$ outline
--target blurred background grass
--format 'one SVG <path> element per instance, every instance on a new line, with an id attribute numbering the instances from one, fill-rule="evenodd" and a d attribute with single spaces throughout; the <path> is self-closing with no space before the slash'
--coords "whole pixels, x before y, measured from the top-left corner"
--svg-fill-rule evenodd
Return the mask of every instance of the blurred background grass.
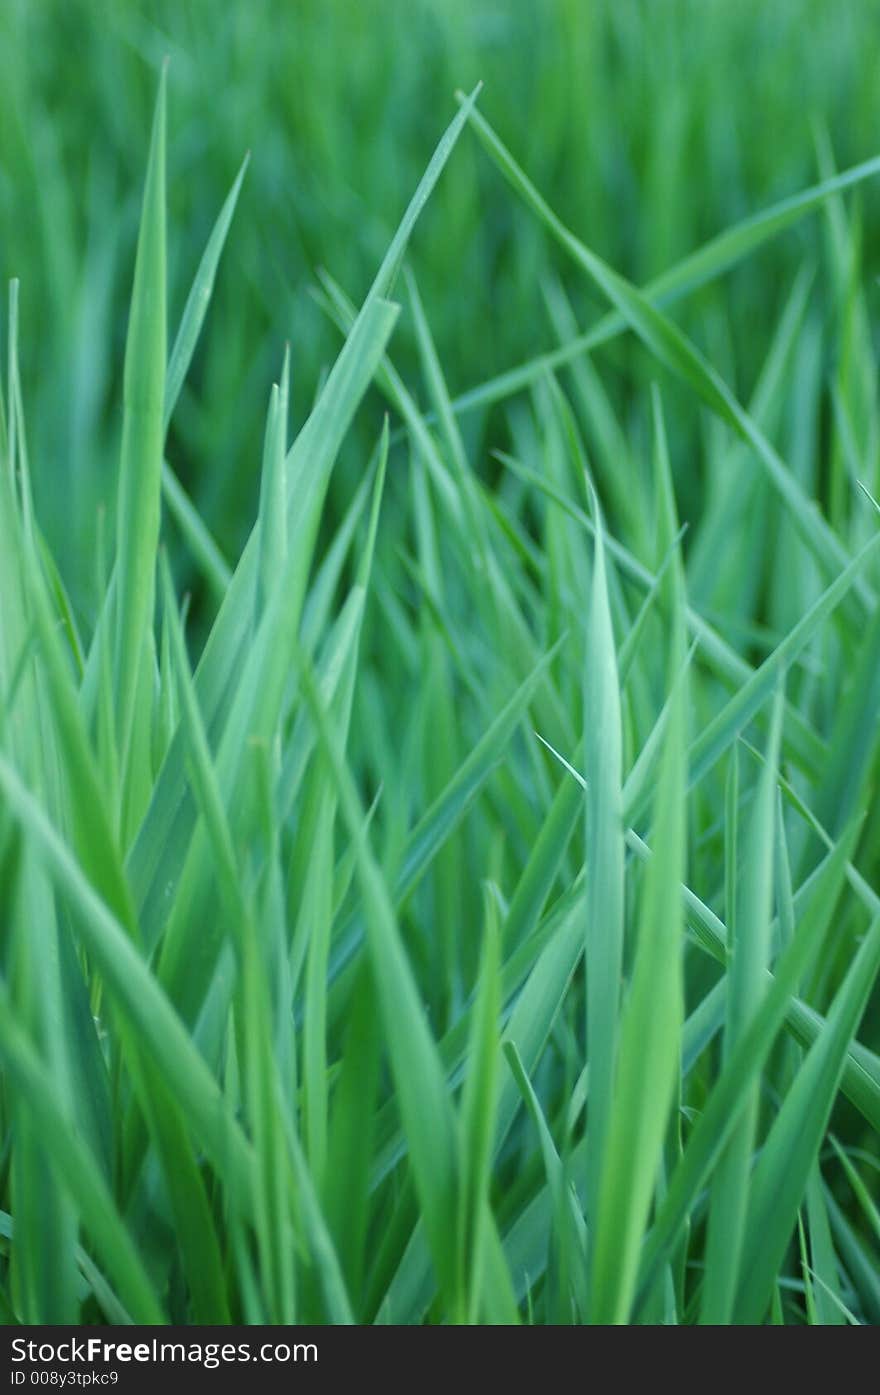
<path id="1" fill-rule="evenodd" d="M 89 612 L 96 512 L 115 489 L 121 410 L 121 366 L 145 153 L 158 65 L 170 54 L 169 207 L 169 325 L 175 326 L 208 232 L 246 149 L 253 155 L 205 332 L 173 425 L 168 454 L 230 558 L 236 555 L 255 506 L 266 395 L 288 338 L 292 344 L 294 427 L 301 421 L 338 339 L 307 291 L 322 265 L 356 298 L 363 293 L 454 102 L 453 89 L 485 82 L 480 105 L 562 217 L 615 266 L 640 283 L 730 223 L 817 178 L 817 143 L 826 140 L 840 168 L 880 149 L 876 88 L 879 6 L 872 0 L 592 0 L 296 0 L 215 5 L 184 0 L 3 0 L 0 10 L 0 271 L 21 278 L 23 372 L 39 511 L 80 607 Z M 558 270 L 586 327 L 596 314 L 580 282 L 501 183 L 471 138 L 462 142 L 419 228 L 411 257 L 450 387 L 457 392 L 554 344 L 541 284 L 550 269 Z M 822 220 L 812 219 L 675 312 L 739 393 L 748 395 L 806 244 L 822 239 Z M 878 198 L 870 187 L 856 198 L 863 274 L 877 271 Z M 476 467 L 486 469 L 486 447 L 504 443 L 504 420 L 475 417 L 468 426 Z M 680 482 L 691 517 L 700 510 L 700 469 L 684 465 Z M 362 461 L 343 462 L 335 486 L 346 499 Z M 405 368 L 412 362 L 407 313 L 394 345 Z M 629 372 L 605 379 L 611 392 L 633 389 Z M 626 342 L 610 350 L 611 363 L 635 352 Z"/>

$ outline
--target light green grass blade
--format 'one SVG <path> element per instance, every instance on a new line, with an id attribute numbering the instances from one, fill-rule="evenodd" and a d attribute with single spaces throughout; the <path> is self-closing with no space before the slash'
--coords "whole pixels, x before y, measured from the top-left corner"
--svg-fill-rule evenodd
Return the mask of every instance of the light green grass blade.
<path id="1" fill-rule="evenodd" d="M 328 1225 L 337 1245 L 348 1289 L 359 1313 L 363 1294 L 367 1238 L 370 1216 L 371 1162 L 374 1148 L 381 1045 L 381 1023 L 367 967 L 353 993 L 353 1003 L 345 1039 L 340 1072 L 332 1098 L 328 1145 L 328 1162 L 324 1198 Z"/>
<path id="2" fill-rule="evenodd" d="M 847 1055 L 842 1082 L 843 1091 L 872 1127 L 880 1130 L 880 1058 L 857 1042 L 853 1042 Z M 689 929 L 696 944 L 726 969 L 728 936 L 726 927 L 704 902 L 686 885 L 681 890 Z M 796 1042 L 809 1047 L 822 1031 L 824 1018 L 800 999 L 792 997 L 786 1011 L 785 1025 Z M 813 894 L 819 881 L 826 873 L 836 845 L 828 838 L 829 855 L 799 890 L 798 901 L 801 908 Z M 873 915 L 880 909 L 880 901 L 847 860 L 844 870 L 845 877 L 862 892 Z M 650 848 L 631 827 L 626 834 L 627 847 L 641 860 L 648 862 L 653 855 Z M 576 770 L 554 751 L 557 757 L 582 789 L 585 782 Z M 769 983 L 773 976 L 768 969 L 766 976 Z"/>
<path id="3" fill-rule="evenodd" d="M 550 1244 L 562 1252 L 558 1260 L 561 1280 L 558 1300 L 563 1321 L 570 1313 L 572 1300 L 582 1319 L 588 1310 L 587 1258 L 588 1236 L 578 1197 L 566 1178 L 564 1168 L 533 1085 L 526 1072 L 514 1042 L 508 1039 L 504 1044 L 505 1056 L 530 1117 L 538 1135 L 546 1180 L 552 1201 L 555 1225 Z"/>
<path id="4" fill-rule="evenodd" d="M 16 1146 L 11 1158 L 10 1178 L 11 1206 L 16 1219 L 16 1242 L 11 1253 L 10 1284 L 23 1322 L 38 1322 L 43 1314 L 58 1322 L 72 1321 L 76 1311 L 75 1270 L 76 1214 L 51 1165 L 49 1138 L 36 1124 L 26 1101 L 13 1090 L 9 1099 L 9 1129 Z M 64 1021 L 64 992 L 67 986 L 61 978 L 58 952 L 59 930 L 50 886 L 32 850 L 26 844 L 21 850 L 15 897 L 10 899 L 10 910 L 17 921 L 29 927 L 27 938 L 19 931 L 8 946 L 12 1008 L 52 1075 L 57 1077 L 69 1119 L 75 1107 L 70 1066 L 70 1044 Z M 34 766 L 34 777 L 40 780 L 39 765 Z"/>
<path id="5" fill-rule="evenodd" d="M 286 452 L 290 354 L 287 348 L 280 384 L 273 387 L 266 424 L 258 521 L 260 583 L 258 595 L 260 609 L 272 594 L 278 578 L 282 574 L 288 551 L 286 506 L 287 492 L 286 467 Z"/>
<path id="6" fill-rule="evenodd" d="M 659 1171 L 680 1058 L 680 1039 L 684 1016 L 682 959 L 684 926 L 680 887 L 685 878 L 686 836 L 685 807 L 685 771 L 687 687 L 679 673 L 684 649 L 683 595 L 679 561 L 673 562 L 673 606 L 669 669 L 673 688 L 655 797 L 655 847 L 644 887 L 633 973 L 622 1020 L 618 1069 L 606 1151 L 601 1178 L 591 1274 L 591 1321 L 599 1323 L 627 1322 L 637 1282 L 639 1249 Z M 588 1141 L 591 1128 L 594 1066 L 590 1060 L 590 1108 Z"/>
<path id="7" fill-rule="evenodd" d="M 233 818 L 244 826 L 254 817 L 244 756 L 254 736 L 272 743 L 289 683 L 291 645 L 300 619 L 309 563 L 319 523 L 321 505 L 340 436 L 340 416 L 346 423 L 364 392 L 396 318 L 396 307 L 375 301 L 375 314 L 364 317 L 356 344 L 359 355 L 340 380 L 331 376 L 321 402 L 304 431 L 310 435 L 312 454 L 303 455 L 302 432 L 287 463 L 299 461 L 304 477 L 283 574 L 274 578 L 272 597 L 238 670 L 235 692 L 227 699 L 230 651 L 223 648 L 223 637 L 231 641 L 233 658 L 250 628 L 258 576 L 258 552 L 247 552 L 238 572 L 244 587 L 233 584 L 196 674 L 196 687 L 207 730 L 213 736 L 211 723 L 223 700 L 230 700 L 216 762 L 222 791 Z M 183 871 L 163 949 L 162 974 L 176 1001 L 188 1001 L 188 1013 L 199 1006 L 219 945 L 218 926 L 207 936 L 201 928 L 195 957 L 193 939 L 199 905 L 212 891 L 210 859 L 198 842 L 174 846 L 175 827 L 192 828 L 192 811 L 181 792 L 182 772 L 171 766 L 176 746 L 173 742 L 162 774 L 167 773 L 167 786 L 160 775 L 151 809 L 140 837 L 152 864 L 149 870 L 158 900 L 150 899 L 144 910 L 145 938 L 152 945 L 164 920 L 164 905 Z M 140 859 L 131 870 L 135 887 L 141 865 Z M 154 810 L 159 830 L 151 823 Z M 226 631 L 226 619 L 235 630 Z"/>
<path id="8" fill-rule="evenodd" d="M 47 698 L 51 697 L 52 723 L 70 791 L 67 808 L 76 849 L 85 873 L 125 925 L 131 935 L 137 938 L 137 925 L 112 819 L 98 773 L 83 720 L 78 708 L 73 677 L 44 581 L 35 557 L 19 533 L 10 554 L 18 557 L 18 572 L 33 618 L 45 680 Z M 9 523 L 14 524 L 16 515 L 10 514 Z"/>
<path id="9" fill-rule="evenodd" d="M 250 157 L 249 151 L 244 159 L 209 237 L 187 299 L 168 363 L 164 394 L 163 425 L 166 432 L 189 368 L 212 296 L 217 271 Z"/>
<path id="10" fill-rule="evenodd" d="M 50 596 L 55 609 L 61 620 L 62 629 L 73 660 L 75 678 L 80 681 L 84 668 L 84 653 L 78 625 L 71 599 L 48 545 L 42 535 L 38 535 L 37 542 L 38 553 L 46 578 Z"/>
<path id="11" fill-rule="evenodd" d="M 473 1323 L 481 1321 L 481 1300 L 487 1265 L 486 1248 L 488 1241 L 485 1222 L 489 1199 L 499 1072 L 500 962 L 500 937 L 495 904 L 487 890 L 485 900 L 484 941 L 476 1000 L 472 1016 L 467 1069 L 460 1106 L 460 1188 L 458 1282 L 458 1320 Z"/>
<path id="12" fill-rule="evenodd" d="M 724 680 L 738 691 L 758 672 L 749 666 L 693 607 L 688 606 L 685 613 L 690 634 L 699 642 L 701 655 Z M 804 769 L 813 776 L 821 767 L 826 755 L 824 747 L 796 707 L 787 706 L 784 741 Z M 586 514 L 539 475 L 503 452 L 496 452 L 496 457 L 520 476 L 539 488 L 579 521 L 589 533 L 594 533 L 594 524 Z M 606 536 L 606 548 L 621 573 L 648 593 L 659 580 L 611 536 Z"/>
<path id="13" fill-rule="evenodd" d="M 687 525 L 683 525 L 673 539 L 624 639 L 618 654 L 618 667 L 621 690 L 626 686 L 627 679 L 638 655 L 640 644 L 647 629 L 649 620 L 667 583 L 668 570 L 683 539 Z"/>
<path id="14" fill-rule="evenodd" d="M 451 526 L 450 540 L 461 543 L 471 535 L 465 524 L 465 510 L 459 493 L 423 417 L 387 356 L 377 376 L 377 384 L 404 419 L 428 467 L 439 498 L 447 512 Z M 501 623 L 515 636 L 516 643 L 506 646 L 510 654 L 521 654 L 524 661 L 517 666 L 517 673 L 536 661 L 539 653 L 528 624 L 495 557 L 489 552 L 487 560 L 488 580 L 496 610 L 488 612 L 487 622 L 494 626 Z M 325 274 L 321 278 L 328 291 L 331 316 L 344 331 L 355 322 L 353 308 L 339 287 Z M 549 686 L 540 694 L 540 700 L 552 717 L 552 724 L 564 729 L 567 723 L 555 689 Z M 465 554 L 469 568 L 472 561 L 472 550 Z M 485 604 L 481 587 L 480 604 Z"/>
<path id="15" fill-rule="evenodd" d="M 407 268 L 407 285 L 412 308 L 423 373 L 446 443 L 454 477 L 460 498 L 463 515 L 474 561 L 478 567 L 485 567 L 487 545 L 482 511 L 476 506 L 471 472 L 460 430 L 453 411 L 441 364 L 430 330 L 414 275 Z"/>
<path id="16" fill-rule="evenodd" d="M 234 910 L 232 924 L 242 936 L 251 914 L 245 899 L 231 833 L 226 816 L 190 670 L 180 618 L 178 614 L 167 557 L 163 554 L 160 563 L 163 615 L 173 667 L 173 677 L 180 706 L 190 766 L 190 777 L 201 813 L 208 827 L 216 859 L 215 868 L 224 892 Z"/>
<path id="17" fill-rule="evenodd" d="M 267 985 L 260 964 L 257 927 L 244 890 L 233 842 L 194 689 L 167 564 L 162 560 L 163 611 L 169 631 L 194 787 L 216 859 L 218 874 L 233 912 L 232 924 L 241 984 L 243 1027 L 241 1034 L 245 1050 L 244 1070 L 247 1086 L 247 1106 L 253 1130 L 257 1179 L 254 1202 L 264 1300 L 269 1315 L 282 1321 L 294 1321 L 295 1313 L 293 1262 L 290 1219 L 286 1206 L 287 1168 L 281 1156 L 287 1151 L 276 1119 L 285 1106 L 277 1100 L 276 1063 L 272 1060 L 268 1029 Z"/>
<path id="18" fill-rule="evenodd" d="M 133 1320 L 100 1270 L 85 1250 L 78 1246 L 77 1251 L 77 1262 L 85 1283 L 94 1295 L 103 1314 L 111 1325 L 132 1325 Z M 14 1236 L 14 1225 L 11 1216 L 0 1210 L 0 1236 L 10 1241 Z"/>
<path id="19" fill-rule="evenodd" d="M 272 577 L 272 593 L 256 631 L 234 693 L 217 756 L 218 781 L 236 838 L 248 839 L 259 822 L 259 804 L 246 755 L 255 744 L 269 751 L 277 739 L 279 722 L 283 719 L 296 642 L 295 634 L 305 580 L 302 549 L 292 539 L 282 574 Z M 160 961 L 160 975 L 163 985 L 188 1021 L 193 1021 L 204 1000 L 222 946 L 223 926 L 215 921 L 206 924 L 214 888 L 210 848 L 197 834 L 192 843 L 165 931 Z M 305 522 L 305 528 L 317 529 L 316 515 Z M 356 590 L 354 598 L 361 607 L 363 595 Z M 356 643 L 357 628 L 349 638 Z M 388 323 L 381 333 L 387 335 Z"/>
<path id="20" fill-rule="evenodd" d="M 865 782 L 875 763 L 877 750 L 876 712 L 880 696 L 880 607 L 869 622 L 861 642 L 848 696 L 841 704 L 834 725 L 820 787 L 814 799 L 815 812 L 834 836 L 854 813 L 863 794 Z"/>
<path id="21" fill-rule="evenodd" d="M 813 1166 L 807 1186 L 807 1213 L 810 1252 L 819 1284 L 814 1294 L 818 1322 L 837 1325 L 843 1321 L 839 1267 L 831 1230 L 818 1160 Z M 782 803 L 782 792 L 777 789 L 776 836 L 774 850 L 774 870 L 780 947 L 785 948 L 793 938 L 797 919 L 791 882 L 790 864 Z M 786 1057 L 786 1080 L 791 1078 L 802 1060 L 801 1052 L 793 1046 Z"/>
<path id="22" fill-rule="evenodd" d="M 840 1325 L 846 1320 L 846 1311 L 841 1292 L 838 1261 L 833 1242 L 827 1208 L 825 1204 L 821 1171 L 818 1160 L 812 1164 L 806 1188 L 806 1208 L 809 1238 L 809 1249 L 812 1260 L 812 1271 L 816 1281 L 814 1296 L 818 1321 L 824 1325 Z"/>
<path id="23" fill-rule="evenodd" d="M 478 84 L 469 96 L 462 99 L 460 109 L 442 137 L 409 204 L 399 227 L 387 251 L 369 292 L 367 303 L 375 297 L 385 297 L 392 293 L 395 281 L 400 269 L 412 231 L 434 188 L 470 114 L 473 110 L 482 85 Z"/>
<path id="24" fill-rule="evenodd" d="M 162 487 L 164 500 L 217 600 L 222 603 L 232 578 L 232 572 L 226 559 L 205 524 L 196 507 L 166 461 L 162 463 Z"/>
<path id="25" fill-rule="evenodd" d="M 443 1070 L 420 1003 L 412 973 L 400 939 L 389 893 L 366 839 L 364 813 L 308 668 L 301 668 L 304 691 L 336 789 L 340 809 L 357 852 L 358 875 L 365 904 L 368 942 L 387 1043 L 434 1264 L 441 1290 L 455 1293 L 455 1242 L 458 1201 L 458 1128 L 446 1090 Z"/>
<path id="26" fill-rule="evenodd" d="M 770 959 L 770 929 L 773 900 L 774 796 L 782 717 L 782 693 L 776 699 L 766 759 L 752 809 L 741 888 L 737 890 L 729 951 L 727 1011 L 724 1048 L 727 1059 L 760 1005 L 765 988 L 765 977 Z M 713 1177 L 708 1227 L 701 1321 L 712 1325 L 728 1325 L 731 1319 L 740 1264 L 759 1105 L 759 1089 L 756 1081 Z"/>
<path id="27" fill-rule="evenodd" d="M 303 1071 L 304 1117 L 309 1165 L 320 1195 L 326 1174 L 329 1103 L 327 1041 L 328 966 L 333 916 L 333 833 L 338 803 L 333 791 L 317 770 L 314 784 L 308 788 L 301 817 L 302 839 L 307 863 L 301 878 L 302 900 L 296 934 L 302 929 L 308 938 L 303 1035 Z M 358 607 L 358 623 L 345 654 L 345 662 L 333 708 L 338 739 L 343 750 L 348 739 L 355 690 L 364 604 Z M 387 418 L 382 431 L 364 554 L 359 567 L 357 589 L 365 601 L 368 594 L 386 472 L 388 447 Z"/>
<path id="28" fill-rule="evenodd" d="M 535 928 L 556 880 L 575 826 L 582 814 L 583 797 L 576 781 L 564 781 L 558 789 L 509 903 L 503 927 L 503 939 L 507 948 L 512 949 L 524 942 Z"/>
<path id="29" fill-rule="evenodd" d="M 284 1118 L 292 1168 L 291 1189 L 303 1212 L 303 1221 L 311 1254 L 324 1300 L 327 1319 L 330 1324 L 351 1325 L 354 1319 L 338 1257 L 297 1138 L 288 1114 Z M 285 1237 L 280 1237 L 280 1244 L 286 1243 Z"/>
<path id="30" fill-rule="evenodd" d="M 586 783 L 586 839 L 587 915 L 585 941 L 587 973 L 587 1054 L 591 1076 L 587 1195 L 589 1224 L 594 1225 L 598 1216 L 599 1189 L 612 1113 L 624 927 L 624 852 L 622 810 L 622 744 L 616 652 L 608 599 L 603 533 L 596 503 L 596 540 L 587 632 L 584 689 L 584 747 Z"/>
<path id="31" fill-rule="evenodd" d="M 134 277 L 124 368 L 124 403 L 117 517 L 117 544 L 118 576 L 114 673 L 117 716 L 117 738 L 123 770 L 127 767 L 139 670 L 143 660 L 146 633 L 152 625 L 155 588 L 155 561 L 159 535 L 166 355 L 165 147 L 166 115 L 166 70 L 163 66 L 153 125 Z"/>
<path id="32" fill-rule="evenodd" d="M 167 368 L 163 420 L 166 434 L 192 359 L 211 299 L 219 264 L 250 158 L 250 151 L 245 157 L 209 237 L 187 298 Z M 225 558 L 167 460 L 162 461 L 162 493 L 170 512 L 176 520 L 216 597 L 222 601 L 233 575 Z"/>

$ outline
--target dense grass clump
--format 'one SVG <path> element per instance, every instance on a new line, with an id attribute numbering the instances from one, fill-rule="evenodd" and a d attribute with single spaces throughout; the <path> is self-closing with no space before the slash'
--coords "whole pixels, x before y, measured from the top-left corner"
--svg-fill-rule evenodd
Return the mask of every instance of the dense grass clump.
<path id="1" fill-rule="evenodd" d="M 880 156 L 836 170 L 828 132 L 817 127 L 818 169 L 703 229 L 692 208 L 656 247 L 622 247 L 584 216 L 582 185 L 559 201 L 545 192 L 541 163 L 501 140 L 480 90 L 462 95 L 363 296 L 352 301 L 325 258 L 313 301 L 338 337 L 327 369 L 296 334 L 262 386 L 260 462 L 224 433 L 253 411 L 257 384 L 208 313 L 225 245 L 254 214 L 246 160 L 196 252 L 173 218 L 175 120 L 160 70 L 120 368 L 71 365 L 112 385 L 118 404 L 111 475 L 94 392 L 86 516 L 72 465 L 90 452 L 74 431 L 67 463 L 51 421 L 30 429 L 33 323 L 11 281 L 0 438 L 0 1296 L 7 1322 L 848 1323 L 880 1318 L 877 1130 L 880 1126 L 880 823 L 873 797 L 880 763 L 880 532 L 876 501 L 880 420 L 857 200 L 880 172 Z M 418 237 L 439 204 L 445 228 L 476 227 L 460 170 L 516 242 L 475 304 L 434 249 L 423 299 Z M 251 529 L 213 528 L 211 472 L 228 482 L 234 460 L 254 476 Z M 596 8 L 623 53 L 632 59 L 640 31 Z M 246 256 L 224 266 L 225 296 L 247 299 Z M 696 124 L 709 96 L 683 89 L 678 121 Z M 552 339 L 521 318 L 531 287 Z M 722 314 L 731 277 L 751 311 Z M 496 336 L 521 365 L 495 375 Z M 559 2 L 559 34 L 578 34 L 575 9 Z M 486 378 L 457 396 L 449 372 Z M 426 3 L 412 32 L 442 22 Z"/>

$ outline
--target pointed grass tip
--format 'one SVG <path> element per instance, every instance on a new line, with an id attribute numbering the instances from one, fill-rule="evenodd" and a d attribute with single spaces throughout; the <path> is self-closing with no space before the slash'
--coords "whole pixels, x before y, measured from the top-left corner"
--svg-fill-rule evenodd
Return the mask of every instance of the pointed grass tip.
<path id="1" fill-rule="evenodd" d="M 856 482 L 858 486 L 876 510 L 880 513 L 880 504 L 867 487 L 862 481 L 858 480 Z"/>
<path id="2" fill-rule="evenodd" d="M 462 89 L 457 88 L 454 93 L 455 100 L 461 105 L 467 104 L 473 106 L 476 102 L 484 86 L 482 78 L 477 83 L 470 94 L 466 94 Z"/>

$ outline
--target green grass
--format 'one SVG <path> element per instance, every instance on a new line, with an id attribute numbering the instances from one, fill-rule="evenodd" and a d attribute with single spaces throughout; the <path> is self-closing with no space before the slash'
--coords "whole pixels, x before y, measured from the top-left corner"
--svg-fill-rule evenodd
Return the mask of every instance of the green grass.
<path id="1" fill-rule="evenodd" d="M 880 837 L 878 411 L 872 325 L 879 165 L 866 5 L 846 7 L 829 30 L 821 5 L 735 6 L 706 19 L 698 5 L 405 6 L 381 45 L 374 0 L 361 8 L 303 4 L 299 24 L 266 32 L 258 6 L 237 8 L 208 36 L 197 6 L 59 6 L 51 35 L 36 7 L 9 4 L 0 23 L 0 66 L 12 119 L 0 129 L 0 247 L 10 282 L 0 417 L 0 1284 L 3 1319 L 22 1323 L 872 1323 L 880 1319 L 877 1191 L 880 1121 Z M 91 43 L 82 92 L 63 85 L 64 38 Z M 417 77 L 431 52 L 445 87 Z M 747 51 L 754 93 L 734 80 Z M 37 237 L 14 209 L 32 199 Z"/>

